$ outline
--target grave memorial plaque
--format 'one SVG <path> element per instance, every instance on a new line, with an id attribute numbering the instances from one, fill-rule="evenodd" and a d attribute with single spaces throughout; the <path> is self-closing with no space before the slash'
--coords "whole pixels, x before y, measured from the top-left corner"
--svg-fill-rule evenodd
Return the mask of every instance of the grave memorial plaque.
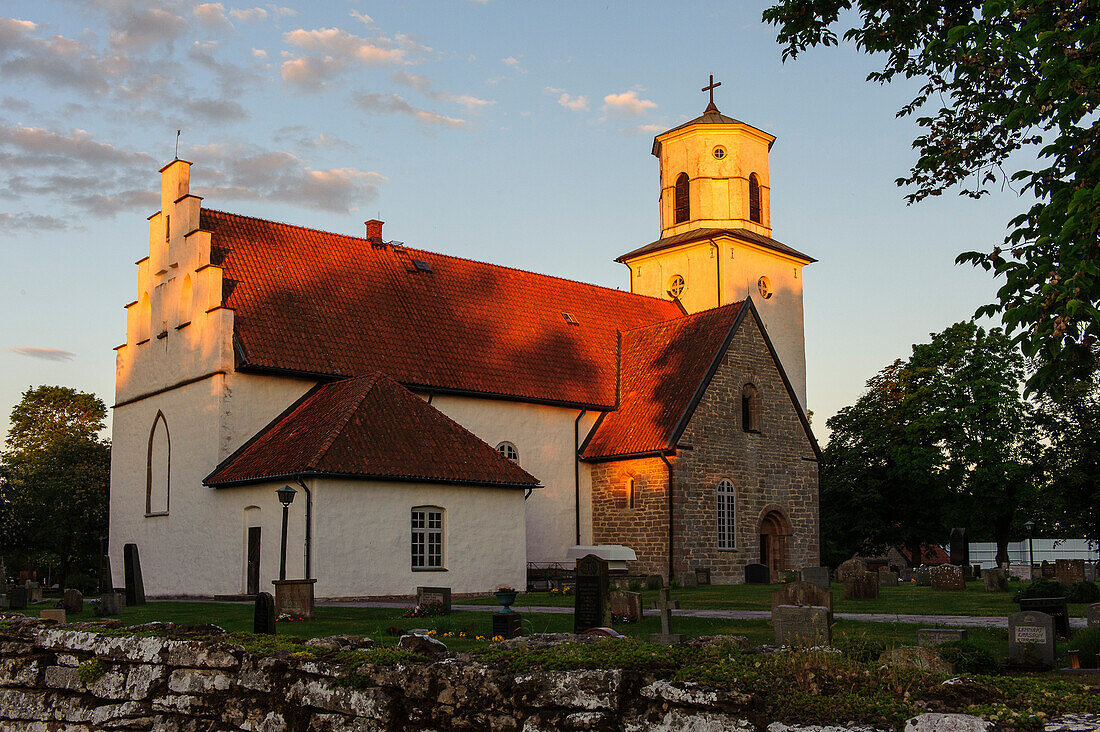
<path id="1" fill-rule="evenodd" d="M 1100 603 L 1094 603 L 1087 608 L 1087 620 L 1088 628 L 1100 628 Z"/>
<path id="2" fill-rule="evenodd" d="M 878 578 L 880 587 L 898 587 L 898 574 L 888 570 L 880 569 L 878 573 Z"/>
<path id="3" fill-rule="evenodd" d="M 574 633 L 581 633 L 591 627 L 607 627 L 611 625 L 609 600 L 609 591 L 607 562 L 595 555 L 590 554 L 576 561 L 576 576 L 574 602 Z"/>
<path id="4" fill-rule="evenodd" d="M 998 568 L 996 569 L 990 569 L 982 570 L 982 577 L 984 588 L 987 592 L 1004 592 L 1008 590 L 1008 585 L 1007 576 L 1004 570 Z"/>
<path id="5" fill-rule="evenodd" d="M 51 620 L 57 623 L 62 624 L 66 623 L 66 611 L 63 609 L 44 609 L 40 611 L 40 618 L 46 620 Z"/>
<path id="6" fill-rule="evenodd" d="M 642 617 L 641 593 L 622 590 L 615 590 L 610 593 L 609 599 L 612 616 L 622 618 L 627 622 L 636 623 L 641 621 Z"/>
<path id="7" fill-rule="evenodd" d="M 868 571 L 867 564 L 861 559 L 854 557 L 838 565 L 836 573 L 836 578 L 838 582 L 843 583 L 851 574 Z"/>
<path id="8" fill-rule="evenodd" d="M 771 584 L 770 570 L 766 565 L 755 563 L 745 565 L 745 584 Z"/>
<path id="9" fill-rule="evenodd" d="M 447 587 L 431 587 L 421 586 L 416 588 L 416 605 L 421 606 L 433 603 L 438 603 L 442 605 L 444 614 L 449 614 L 451 611 L 451 588 Z"/>
<path id="10" fill-rule="evenodd" d="M 772 616 L 774 627 L 776 644 L 783 646 L 797 646 L 812 647 L 828 645 L 831 641 L 831 611 L 823 607 L 781 605 L 773 609 Z"/>
<path id="11" fill-rule="evenodd" d="M 1019 602 L 1021 611 L 1039 612 L 1050 616 L 1053 620 L 1055 632 L 1062 638 L 1068 638 L 1070 634 L 1068 610 L 1066 597 L 1055 597 L 1053 598 L 1022 598 Z"/>
<path id="12" fill-rule="evenodd" d="M 646 577 L 646 588 L 650 590 L 659 590 L 664 584 L 662 575 L 652 574 Z"/>
<path id="13" fill-rule="evenodd" d="M 956 590 L 965 590 L 965 581 L 962 567 L 952 564 L 933 566 L 930 573 L 931 577 L 931 585 L 933 589 L 958 591 Z"/>
<path id="14" fill-rule="evenodd" d="M 694 571 L 695 571 L 697 583 L 698 585 L 707 586 L 711 584 L 711 567 L 696 567 Z"/>
<path id="15" fill-rule="evenodd" d="M 1056 579 L 1055 569 L 1055 565 L 1045 560 L 1040 564 L 1040 575 L 1042 579 Z"/>
<path id="16" fill-rule="evenodd" d="M 73 615 L 81 613 L 83 609 L 83 595 L 79 590 L 73 589 L 68 589 L 64 594 L 61 603 L 66 612 Z"/>
<path id="17" fill-rule="evenodd" d="M 879 585 L 876 573 L 868 572 L 851 573 L 844 582 L 844 599 L 877 599 L 879 596 Z"/>
<path id="18" fill-rule="evenodd" d="M 1042 612 L 1023 611 L 1009 616 L 1009 663 L 1020 666 L 1048 668 L 1053 667 L 1055 650 L 1054 625 L 1053 618 Z"/>
<path id="19" fill-rule="evenodd" d="M 1057 559 L 1055 562 L 1055 577 L 1058 582 L 1068 587 L 1081 582 L 1085 581 L 1085 562 L 1081 559 Z"/>
<path id="20" fill-rule="evenodd" d="M 913 576 L 915 582 L 918 587 L 931 587 L 931 568 L 926 566 L 922 566 L 915 569 Z"/>
<path id="21" fill-rule="evenodd" d="M 801 574 L 802 581 L 807 582 L 825 590 L 830 590 L 830 575 L 828 567 L 807 567 L 802 569 Z"/>
<path id="22" fill-rule="evenodd" d="M 681 587 L 686 588 L 698 588 L 698 581 L 696 573 L 693 571 L 687 571 L 681 574 L 680 581 Z"/>
<path id="23" fill-rule="evenodd" d="M 779 606 L 806 606 L 823 607 L 831 612 L 833 608 L 833 598 L 831 592 L 809 582 L 799 581 L 784 584 L 771 595 L 771 604 L 773 615 Z"/>
<path id="24" fill-rule="evenodd" d="M 275 604 L 273 596 L 267 592 L 258 592 L 256 596 L 254 607 L 254 623 L 253 634 L 268 634 L 272 635 L 276 634 L 276 621 Z"/>
<path id="25" fill-rule="evenodd" d="M 16 610 L 23 610 L 27 608 L 29 595 L 28 590 L 24 587 L 11 587 L 9 594 L 9 609 Z"/>
<path id="26" fill-rule="evenodd" d="M 950 564 L 962 567 L 969 567 L 970 563 L 969 558 L 969 548 L 967 536 L 967 530 L 964 528 L 953 528 L 950 533 Z"/>
<path id="27" fill-rule="evenodd" d="M 99 604 L 96 610 L 96 615 L 106 617 L 119 615 L 123 604 L 124 593 L 113 590 L 108 590 L 101 595 Z"/>
<path id="28" fill-rule="evenodd" d="M 145 596 L 137 544 L 131 543 L 124 546 L 124 566 L 126 605 L 130 607 L 146 604 Z"/>
<path id="29" fill-rule="evenodd" d="M 32 604 L 43 602 L 43 591 L 40 585 L 37 581 L 29 580 L 25 583 L 28 593 L 28 602 Z"/>
<path id="30" fill-rule="evenodd" d="M 917 643 L 918 647 L 926 647 L 933 648 L 942 644 L 955 641 L 967 641 L 967 629 L 959 629 L 933 628 L 935 629 L 917 629 Z"/>

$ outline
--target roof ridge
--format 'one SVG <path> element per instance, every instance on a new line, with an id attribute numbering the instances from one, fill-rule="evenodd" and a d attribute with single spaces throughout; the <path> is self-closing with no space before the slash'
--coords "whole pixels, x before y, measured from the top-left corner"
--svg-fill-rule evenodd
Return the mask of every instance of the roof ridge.
<path id="1" fill-rule="evenodd" d="M 631 297 L 662 302 L 669 302 L 663 298 L 632 292 L 597 284 L 569 279 L 565 277 L 538 272 L 460 256 L 407 246 L 403 246 L 406 251 L 424 253 L 439 257 L 491 267 L 502 270 L 511 271 L 568 283 L 581 285 L 611 292 L 616 292 Z M 237 217 L 285 227 L 298 229 L 360 242 L 369 243 L 367 238 L 323 230 L 280 221 L 213 209 L 203 207 L 203 212 Z"/>

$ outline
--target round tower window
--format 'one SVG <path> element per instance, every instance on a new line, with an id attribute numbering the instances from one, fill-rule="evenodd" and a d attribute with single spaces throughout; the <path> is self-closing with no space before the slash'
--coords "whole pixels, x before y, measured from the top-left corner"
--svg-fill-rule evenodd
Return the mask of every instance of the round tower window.
<path id="1" fill-rule="evenodd" d="M 725 147 L 720 144 L 713 149 L 712 153 L 714 158 L 720 160 L 724 159 L 727 155 L 727 151 Z"/>
<path id="2" fill-rule="evenodd" d="M 762 298 L 769 299 L 774 295 L 769 278 L 765 276 L 761 276 L 758 281 L 758 289 Z"/>
<path id="3" fill-rule="evenodd" d="M 685 280 L 681 275 L 677 274 L 672 276 L 669 281 L 668 292 L 671 296 L 678 299 L 682 293 L 685 287 Z"/>

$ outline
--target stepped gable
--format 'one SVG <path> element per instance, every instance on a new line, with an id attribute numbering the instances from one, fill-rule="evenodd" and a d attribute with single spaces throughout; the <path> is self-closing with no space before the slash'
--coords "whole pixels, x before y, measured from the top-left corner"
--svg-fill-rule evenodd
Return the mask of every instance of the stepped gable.
<path id="1" fill-rule="evenodd" d="M 677 305 L 669 301 L 433 253 L 222 212 L 203 209 L 200 228 L 212 232 L 213 262 L 223 267 L 226 306 L 233 309 L 239 365 L 242 370 L 276 370 L 342 378 L 381 371 L 406 386 L 607 409 L 616 404 L 616 333 L 683 316 Z"/>
<path id="2" fill-rule="evenodd" d="M 526 488 L 536 487 L 539 481 L 496 450 L 385 375 L 376 373 L 317 386 L 216 468 L 203 483 L 219 487 L 309 475 L 345 476 L 354 478 L 485 485 Z"/>
<path id="3" fill-rule="evenodd" d="M 722 351 L 727 345 L 744 306 L 742 302 L 723 306 L 678 319 L 624 333 L 622 347 L 622 404 L 619 410 L 605 414 L 596 426 L 581 450 L 582 459 L 600 460 L 614 457 L 661 453 L 672 449 L 684 422 L 694 408 L 699 390 L 706 380 Z"/>

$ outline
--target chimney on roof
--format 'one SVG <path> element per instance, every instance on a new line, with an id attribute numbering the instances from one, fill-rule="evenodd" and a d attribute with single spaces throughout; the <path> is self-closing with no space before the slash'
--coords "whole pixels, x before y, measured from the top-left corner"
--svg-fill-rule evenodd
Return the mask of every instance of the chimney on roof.
<path id="1" fill-rule="evenodd" d="M 366 232 L 366 238 L 375 246 L 383 246 L 382 234 L 383 220 L 372 219 L 365 222 Z"/>

